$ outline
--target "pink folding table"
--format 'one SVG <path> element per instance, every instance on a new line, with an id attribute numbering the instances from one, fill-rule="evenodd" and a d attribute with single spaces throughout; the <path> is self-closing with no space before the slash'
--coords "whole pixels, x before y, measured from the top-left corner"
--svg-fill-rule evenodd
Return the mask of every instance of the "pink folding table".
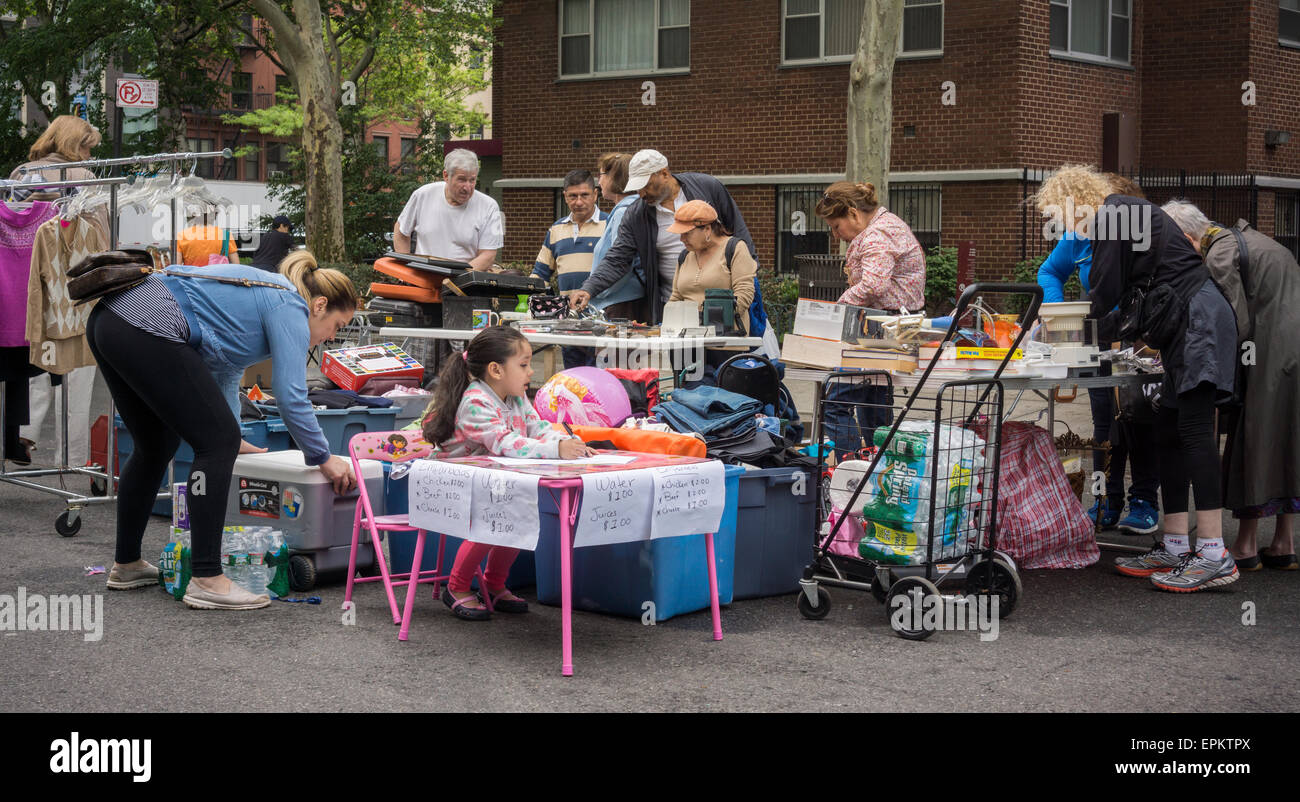
<path id="1" fill-rule="evenodd" d="M 503 465 L 486 456 L 455 458 L 444 461 L 495 471 L 537 475 L 539 492 L 544 489 L 556 500 L 559 517 L 559 537 L 562 613 L 562 676 L 573 675 L 572 644 L 572 561 L 573 537 L 583 485 L 582 475 L 588 473 L 611 473 L 649 468 L 708 462 L 709 460 L 691 457 L 618 451 L 602 451 L 601 453 L 634 457 L 634 461 L 621 465 L 569 465 L 563 464 Z M 714 641 L 720 641 L 722 636 L 713 532 L 705 533 L 706 554 Z M 408 587 L 408 594 L 414 591 L 414 587 Z"/>

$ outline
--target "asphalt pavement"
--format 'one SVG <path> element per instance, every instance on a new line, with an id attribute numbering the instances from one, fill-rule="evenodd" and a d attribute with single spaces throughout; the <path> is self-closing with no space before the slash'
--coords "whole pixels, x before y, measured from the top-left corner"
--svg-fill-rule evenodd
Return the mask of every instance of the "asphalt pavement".
<path id="1" fill-rule="evenodd" d="M 707 610 L 648 626 L 638 620 L 574 612 L 574 677 L 560 676 L 560 609 L 537 604 L 531 588 L 520 592 L 534 604 L 526 616 L 499 615 L 488 623 L 460 622 L 425 591 L 418 600 L 409 642 L 398 643 L 380 585 L 361 587 L 353 624 L 344 622 L 342 583 L 318 587 L 321 605 L 274 603 L 270 609 L 243 613 L 193 611 L 154 588 L 109 593 L 103 575 L 86 576 L 86 567 L 112 564 L 115 520 L 112 505 L 85 508 L 80 534 L 66 539 L 53 530 L 63 503 L 51 495 L 0 483 L 0 594 L 102 594 L 102 638 L 87 641 L 84 632 L 0 631 L 0 671 L 6 679 L 2 711 L 893 711 L 1298 711 L 1300 698 L 1294 679 L 1300 641 L 1300 573 L 1267 570 L 1246 575 L 1225 589 L 1186 595 L 1157 592 L 1146 581 L 1119 576 L 1109 565 L 1116 553 L 1103 551 L 1100 562 L 1086 569 L 1024 571 L 1022 601 L 989 642 L 974 632 L 940 632 L 924 642 L 904 641 L 890 631 L 884 607 L 864 593 L 831 588 L 833 606 L 826 620 L 808 621 L 798 614 L 794 595 L 737 602 L 722 609 L 723 641 L 713 642 Z M 154 561 L 167 538 L 169 520 L 154 518 L 144 538 L 144 555 Z M 1086 422 L 1086 396 L 1059 415 Z M 102 382 L 94 408 L 105 408 Z M 1236 525 L 1224 518 L 1230 540 Z"/>

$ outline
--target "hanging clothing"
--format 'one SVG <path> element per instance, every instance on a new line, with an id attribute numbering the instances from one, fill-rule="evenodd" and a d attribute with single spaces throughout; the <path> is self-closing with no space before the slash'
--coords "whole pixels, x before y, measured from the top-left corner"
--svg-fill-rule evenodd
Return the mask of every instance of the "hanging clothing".
<path id="1" fill-rule="evenodd" d="M 26 347 L 25 326 L 31 258 L 37 231 L 42 224 L 57 213 L 52 203 L 34 202 L 26 209 L 14 209 L 0 202 L 0 347 Z"/>
<path id="2" fill-rule="evenodd" d="M 95 361 L 85 338 L 86 321 L 94 303 L 75 305 L 68 295 L 66 274 L 69 268 L 92 254 L 108 250 L 108 237 L 105 229 L 92 217 L 83 216 L 66 221 L 56 217 L 42 224 L 36 232 L 28 285 L 25 337 L 29 343 L 29 358 L 32 364 L 54 374 L 65 374 L 76 368 L 94 365 Z"/>
<path id="3" fill-rule="evenodd" d="M 38 371 L 28 362 L 28 345 L 25 335 L 27 292 L 34 238 L 41 224 L 57 213 L 52 203 L 34 202 L 28 208 L 19 210 L 0 202 L 0 382 L 4 383 L 5 395 L 4 439 L 6 451 L 17 453 L 16 443 L 21 427 L 30 421 L 28 379 Z"/>

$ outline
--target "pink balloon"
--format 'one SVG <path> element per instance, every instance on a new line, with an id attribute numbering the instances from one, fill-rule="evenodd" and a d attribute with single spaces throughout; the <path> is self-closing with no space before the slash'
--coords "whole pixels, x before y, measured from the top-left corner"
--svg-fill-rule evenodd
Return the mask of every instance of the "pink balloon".
<path id="1" fill-rule="evenodd" d="M 550 422 L 613 427 L 617 427 L 632 414 L 628 394 L 618 379 L 603 369 L 592 367 L 579 367 L 562 371 L 551 378 L 539 389 L 534 400 L 534 407 L 542 419 Z"/>

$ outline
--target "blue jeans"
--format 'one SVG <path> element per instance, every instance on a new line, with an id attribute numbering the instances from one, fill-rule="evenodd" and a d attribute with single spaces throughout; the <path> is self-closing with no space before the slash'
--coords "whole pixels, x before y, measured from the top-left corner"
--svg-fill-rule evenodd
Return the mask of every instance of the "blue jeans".
<path id="1" fill-rule="evenodd" d="M 577 367 L 596 367 L 595 349 L 587 347 L 567 346 L 561 346 L 563 363 L 566 370 Z"/>
<path id="2" fill-rule="evenodd" d="M 872 446 L 875 430 L 882 426 L 888 427 L 893 421 L 893 400 L 892 389 L 888 386 L 846 381 L 830 381 L 825 387 L 823 399 L 823 434 L 835 443 L 836 460 L 851 458 L 863 444 Z"/>

